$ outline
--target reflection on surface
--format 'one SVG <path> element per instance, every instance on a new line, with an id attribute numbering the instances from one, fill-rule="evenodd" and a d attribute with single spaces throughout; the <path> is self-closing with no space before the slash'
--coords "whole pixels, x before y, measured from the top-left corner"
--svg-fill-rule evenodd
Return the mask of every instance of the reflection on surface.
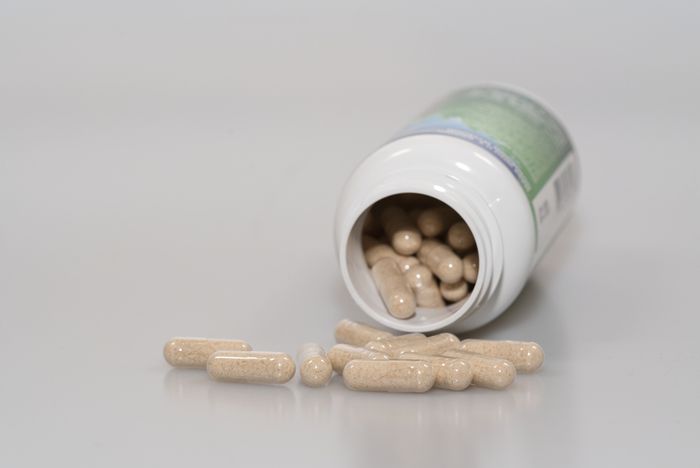
<path id="1" fill-rule="evenodd" d="M 211 410 L 217 413 L 260 423 L 274 423 L 284 420 L 293 419 L 295 412 L 295 396 L 291 389 L 286 385 L 241 384 L 210 381 L 208 397 Z"/>
<path id="2" fill-rule="evenodd" d="M 197 369 L 178 369 L 172 368 L 165 375 L 163 383 L 165 394 L 174 399 L 186 401 L 200 400 L 206 397 L 210 381 L 205 370 Z"/>
<path id="3" fill-rule="evenodd" d="M 513 391 L 515 410 L 518 411 L 532 412 L 542 405 L 542 397 L 545 390 L 543 379 L 536 376 L 519 375 L 516 380 Z"/>
<path id="4" fill-rule="evenodd" d="M 520 437 L 527 428 L 528 421 L 541 409 L 543 386 L 538 376 L 520 375 L 513 386 L 503 391 L 474 388 L 459 392 L 433 390 L 427 394 L 387 394 L 341 391 L 335 392 L 333 402 L 334 420 L 345 422 L 337 429 L 342 432 L 344 439 L 354 448 L 360 463 L 375 464 L 386 462 L 399 463 L 405 466 L 433 466 L 437 460 L 459 462 L 460 466 L 477 466 L 483 453 L 503 453 L 504 461 L 517 463 L 516 459 L 510 459 L 524 443 Z M 376 459 L 387 456 L 386 460 Z"/>
<path id="5" fill-rule="evenodd" d="M 214 432 L 213 428 L 226 434 L 214 436 L 219 444 L 234 444 L 238 450 L 263 450 L 262 443 L 287 448 L 312 440 L 319 446 L 316 457 L 333 457 L 343 453 L 347 466 L 375 466 L 383 464 L 403 467 L 449 465 L 472 467 L 485 463 L 519 466 L 527 457 L 532 444 L 548 443 L 540 438 L 551 429 L 550 425 L 557 426 L 555 452 L 564 457 L 572 451 L 576 413 L 570 411 L 577 394 L 570 387 L 562 386 L 557 374 L 558 363 L 555 358 L 542 372 L 530 375 L 519 375 L 512 386 L 500 392 L 474 387 L 458 392 L 435 389 L 425 394 L 395 394 L 351 391 L 344 387 L 341 377 L 335 376 L 326 388 L 306 388 L 296 379 L 285 385 L 234 384 L 211 381 L 203 370 L 172 369 L 164 376 L 164 391 L 174 402 L 177 415 L 189 414 Z M 253 434 L 266 436 L 259 440 Z"/>
<path id="6" fill-rule="evenodd" d="M 295 410 L 295 397 L 289 386 L 281 385 L 236 384 L 213 381 L 209 379 L 205 370 L 195 369 L 171 369 L 164 377 L 164 390 L 167 395 L 182 404 L 193 406 L 207 405 L 211 411 L 222 414 L 234 414 L 242 421 L 247 420 L 260 422 L 287 419 L 294 416 Z"/>
<path id="7" fill-rule="evenodd" d="M 299 387 L 298 397 L 299 405 L 299 417 L 307 423 L 326 426 L 332 422 L 333 414 L 333 395 L 334 393 L 330 387 L 313 388 Z M 338 384 L 339 376 L 334 375 L 331 382 Z"/>

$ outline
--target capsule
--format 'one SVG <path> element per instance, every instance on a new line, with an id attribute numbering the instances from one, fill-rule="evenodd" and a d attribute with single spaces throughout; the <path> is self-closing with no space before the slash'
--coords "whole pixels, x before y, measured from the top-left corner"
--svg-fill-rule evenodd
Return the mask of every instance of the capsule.
<path id="1" fill-rule="evenodd" d="M 435 383 L 435 387 L 449 390 L 458 391 L 466 389 L 471 383 L 473 376 L 472 370 L 468 363 L 461 359 L 441 356 L 431 356 L 419 354 L 407 353 L 399 355 L 399 359 L 406 360 L 423 360 L 431 363 L 436 371 Z"/>
<path id="2" fill-rule="evenodd" d="M 544 360 L 544 353 L 540 345 L 534 342 L 514 341 L 494 341 L 488 340 L 466 339 L 461 342 L 459 349 L 469 352 L 505 359 L 513 363 L 517 371 L 526 373 L 533 372 L 541 366 Z"/>
<path id="3" fill-rule="evenodd" d="M 441 281 L 449 283 L 454 283 L 463 278 L 463 264 L 461 259 L 446 245 L 434 240 L 425 240 L 417 254 L 419 261 L 427 266 Z"/>
<path id="4" fill-rule="evenodd" d="M 388 360 L 389 358 L 386 354 L 369 350 L 365 348 L 353 346 L 345 344 L 336 344 L 328 351 L 327 355 L 335 372 L 342 375 L 344 367 L 352 360 L 358 359 L 365 360 Z"/>
<path id="5" fill-rule="evenodd" d="M 444 302 L 437 284 L 434 279 L 431 271 L 425 265 L 417 264 L 409 268 L 404 274 L 407 279 L 409 284 L 415 295 L 417 306 L 420 307 L 433 308 L 444 307 Z"/>
<path id="6" fill-rule="evenodd" d="M 389 313 L 393 316 L 400 319 L 405 319 L 409 318 L 415 314 L 416 304 L 414 295 L 408 284 L 408 283 L 402 272 L 397 265 L 392 259 L 385 258 L 379 261 L 373 266 L 371 270 L 373 278 L 382 299 Z"/>
<path id="7" fill-rule="evenodd" d="M 446 231 L 452 224 L 460 219 L 458 214 L 454 210 L 447 206 L 443 205 L 426 209 L 419 213 L 416 219 L 416 223 L 422 234 L 426 237 L 435 237 L 440 235 Z"/>
<path id="8" fill-rule="evenodd" d="M 164 356 L 167 362 L 175 367 L 186 368 L 205 368 L 209 357 L 213 353 L 220 350 L 235 351 L 249 351 L 253 349 L 247 342 L 240 340 L 196 338 L 176 337 L 168 341 L 165 345 L 163 351 Z"/>
<path id="9" fill-rule="evenodd" d="M 408 215 L 403 209 L 395 205 L 386 205 L 381 211 L 379 215 L 379 220 L 392 246 L 397 253 L 403 255 L 411 255 L 418 251 L 421 245 L 422 237 L 420 232 Z"/>
<path id="10" fill-rule="evenodd" d="M 462 359 L 469 364 L 473 372 L 472 385 L 493 389 L 502 389 L 507 387 L 513 382 L 516 375 L 516 370 L 513 364 L 507 360 L 484 355 L 471 353 L 460 350 L 450 350 L 442 353 L 443 356 Z"/>
<path id="11" fill-rule="evenodd" d="M 479 266 L 479 259 L 478 254 L 475 252 L 465 256 L 463 259 L 463 269 L 464 279 L 468 282 L 474 284 L 477 278 Z"/>
<path id="12" fill-rule="evenodd" d="M 332 376 L 333 369 L 330 360 L 321 346 L 315 343 L 305 343 L 300 348 L 297 354 L 297 359 L 301 380 L 304 385 L 311 387 L 321 387 L 327 385 Z"/>
<path id="13" fill-rule="evenodd" d="M 392 392 L 409 392 L 420 393 L 428 391 L 435 383 L 435 371 L 431 363 L 425 361 L 395 360 L 352 360 L 344 367 L 343 376 L 345 385 L 352 390 L 365 391 Z"/>
<path id="14" fill-rule="evenodd" d="M 439 290 L 442 296 L 446 301 L 451 302 L 456 302 L 464 298 L 468 295 L 468 286 L 465 280 L 460 280 L 455 283 L 448 283 L 442 282 L 440 285 Z"/>
<path id="15" fill-rule="evenodd" d="M 363 323 L 352 321 L 348 319 L 342 319 L 337 325 L 335 329 L 335 338 L 337 342 L 358 346 L 363 346 L 371 341 L 387 338 L 394 337 L 392 333 L 374 328 Z"/>
<path id="16" fill-rule="evenodd" d="M 378 261 L 384 258 L 390 258 L 394 260 L 402 271 L 407 271 L 411 266 L 419 264 L 418 258 L 411 256 L 405 256 L 397 254 L 392 247 L 387 244 L 381 242 L 370 236 L 365 235 L 362 239 L 363 250 L 366 262 L 371 269 Z"/>
<path id="17" fill-rule="evenodd" d="M 220 381 L 242 383 L 282 384 L 287 382 L 294 376 L 296 367 L 292 358 L 287 353 L 273 352 L 231 351 L 217 351 L 209 357 L 206 368 L 209 375 L 212 379 Z"/>
<path id="18" fill-rule="evenodd" d="M 466 223 L 461 221 L 455 223 L 449 228 L 446 236 L 448 245 L 456 252 L 464 253 L 474 248 L 476 244 L 475 239 L 472 232 Z"/>
<path id="19" fill-rule="evenodd" d="M 397 357 L 403 354 L 408 353 L 430 355 L 439 355 L 446 351 L 453 349 L 457 349 L 460 345 L 459 339 L 455 335 L 448 333 L 443 333 L 420 340 L 412 340 L 400 346 L 395 346 L 386 353 L 391 357 Z"/>
<path id="20" fill-rule="evenodd" d="M 399 353 L 396 351 L 413 342 L 418 341 L 425 340 L 426 336 L 421 333 L 413 333 L 411 334 L 406 334 L 398 336 L 388 337 L 377 340 L 371 341 L 365 344 L 365 348 L 374 351 L 390 355 L 396 355 Z"/>

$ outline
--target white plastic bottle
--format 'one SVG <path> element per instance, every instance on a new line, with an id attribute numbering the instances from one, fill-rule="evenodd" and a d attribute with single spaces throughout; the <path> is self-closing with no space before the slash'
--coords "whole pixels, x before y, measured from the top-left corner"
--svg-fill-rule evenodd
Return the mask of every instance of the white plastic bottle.
<path id="1" fill-rule="evenodd" d="M 447 97 L 363 161 L 347 181 L 337 205 L 335 225 L 335 244 L 343 279 L 352 297 L 368 315 L 385 326 L 407 332 L 428 332 L 442 330 L 461 332 L 479 327 L 494 319 L 510 305 L 522 289 L 530 273 L 569 216 L 579 183 L 578 160 L 566 131 L 554 116 L 538 102 L 520 92 L 500 86 L 487 85 L 464 89 Z M 376 202 L 389 196 L 403 193 L 415 193 L 429 196 L 448 204 L 465 220 L 475 237 L 479 260 L 479 272 L 471 294 L 467 300 L 438 309 L 419 309 L 411 319 L 397 319 L 388 313 L 377 291 L 364 258 L 361 243 L 363 223 L 370 207 Z"/>

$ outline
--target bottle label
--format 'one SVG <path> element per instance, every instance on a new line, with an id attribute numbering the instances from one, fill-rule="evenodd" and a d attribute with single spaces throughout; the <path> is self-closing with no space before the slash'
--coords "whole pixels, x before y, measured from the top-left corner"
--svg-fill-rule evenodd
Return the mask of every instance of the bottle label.
<path id="1" fill-rule="evenodd" d="M 519 182 L 530 202 L 537 229 L 537 250 L 543 250 L 566 218 L 577 185 L 577 168 L 572 145 L 565 130 L 552 114 L 531 98 L 505 88 L 486 86 L 465 89 L 450 95 L 401 132 L 400 137 L 419 134 L 445 134 L 466 140 L 486 150 L 502 162 Z"/>

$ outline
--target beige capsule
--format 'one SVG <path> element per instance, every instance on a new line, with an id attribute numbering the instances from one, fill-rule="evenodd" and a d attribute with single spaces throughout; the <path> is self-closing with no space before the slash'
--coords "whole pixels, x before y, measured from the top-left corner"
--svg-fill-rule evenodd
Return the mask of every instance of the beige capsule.
<path id="1" fill-rule="evenodd" d="M 452 349 L 441 354 L 444 356 L 462 359 L 471 366 L 473 373 L 472 385 L 493 389 L 502 389 L 507 387 L 513 382 L 516 375 L 516 370 L 513 364 L 507 360 L 484 355 L 471 353 L 457 349 Z"/>
<path id="2" fill-rule="evenodd" d="M 478 273 L 479 265 L 479 259 L 478 254 L 475 252 L 465 256 L 463 259 L 463 273 L 464 279 L 468 282 L 473 284 L 476 283 Z"/>
<path id="3" fill-rule="evenodd" d="M 363 346 L 369 342 L 381 339 L 395 337 L 392 333 L 372 327 L 366 324 L 359 322 L 355 322 L 348 319 L 343 319 L 336 325 L 335 332 L 335 338 L 337 342 L 358 346 Z"/>
<path id="4" fill-rule="evenodd" d="M 501 341 L 470 339 L 466 339 L 461 342 L 459 349 L 469 352 L 505 359 L 513 363 L 518 372 L 533 372 L 541 366 L 544 360 L 544 353 L 540 345 L 534 342 L 516 341 Z"/>
<path id="5" fill-rule="evenodd" d="M 344 367 L 352 360 L 358 359 L 365 360 L 388 360 L 389 358 L 386 354 L 369 350 L 365 348 L 344 344 L 337 344 L 330 348 L 327 355 L 335 372 L 342 375 Z"/>
<path id="6" fill-rule="evenodd" d="M 413 256 L 399 256 L 399 258 L 395 259 L 396 262 L 402 272 L 408 271 L 411 267 L 420 264 L 419 260 Z"/>
<path id="7" fill-rule="evenodd" d="M 300 348 L 297 354 L 297 359 L 301 381 L 305 385 L 311 387 L 321 387 L 327 385 L 332 376 L 333 369 L 330 360 L 324 350 L 319 344 L 313 343 L 305 343 Z"/>
<path id="8" fill-rule="evenodd" d="M 415 314 L 416 304 L 415 298 L 413 293 L 409 286 L 407 281 L 402 272 L 394 260 L 386 258 L 379 261 L 373 266 L 371 270 L 373 278 L 382 299 L 389 313 L 393 316 L 400 319 L 405 319 L 409 318 Z"/>
<path id="9" fill-rule="evenodd" d="M 429 239 L 424 241 L 417 255 L 420 262 L 427 266 L 440 280 L 449 283 L 454 283 L 463 278 L 463 265 L 462 260 L 446 245 L 433 239 Z"/>
<path id="10" fill-rule="evenodd" d="M 346 386 L 351 389 L 361 391 L 398 392 L 409 392 L 420 393 L 428 391 L 435 383 L 435 371 L 431 363 L 425 361 L 397 360 L 352 360 L 344 367 L 343 378 Z"/>
<path id="11" fill-rule="evenodd" d="M 460 221 L 453 224 L 449 229 L 447 233 L 447 243 L 455 252 L 464 253 L 474 248 L 476 244 L 475 239 L 472 232 L 466 223 L 462 221 Z"/>
<path id="12" fill-rule="evenodd" d="M 405 211 L 401 208 L 395 205 L 388 205 L 380 210 L 379 216 L 379 220 L 389 240 L 391 245 L 398 254 L 405 255 L 411 255 L 418 251 L 421 245 L 422 236 L 419 230 Z"/>
<path id="13" fill-rule="evenodd" d="M 425 340 L 426 336 L 421 333 L 412 333 L 398 336 L 382 338 L 382 339 L 371 341 L 365 344 L 365 348 L 374 351 L 390 355 L 394 355 L 398 354 L 397 350 L 415 341 Z"/>
<path id="14" fill-rule="evenodd" d="M 287 382 L 294 376 L 296 368 L 294 361 L 288 354 L 277 352 L 230 351 L 217 351 L 208 358 L 207 365 L 207 372 L 212 379 L 220 381 L 242 383 L 282 384 Z"/>
<path id="15" fill-rule="evenodd" d="M 464 298 L 468 295 L 468 286 L 465 280 L 460 280 L 455 283 L 451 283 L 441 282 L 439 289 L 442 296 L 446 301 L 451 302 L 456 302 Z"/>
<path id="16" fill-rule="evenodd" d="M 163 351 L 164 356 L 167 362 L 175 367 L 190 368 L 205 368 L 209 357 L 213 353 L 220 350 L 241 351 L 249 351 L 253 349 L 247 342 L 240 340 L 198 338 L 190 337 L 174 337 L 165 344 Z"/>
<path id="17" fill-rule="evenodd" d="M 434 355 L 438 355 L 449 350 L 458 348 L 460 345 L 459 339 L 454 335 L 449 333 L 442 333 L 419 340 L 412 340 L 400 346 L 395 346 L 390 350 L 386 352 L 390 357 L 397 357 L 403 354 L 411 353 L 415 354 Z"/>
<path id="18" fill-rule="evenodd" d="M 365 235 L 362 239 L 363 250 L 366 262 L 371 269 L 378 261 L 384 258 L 389 258 L 394 260 L 402 271 L 407 271 L 411 266 L 419 264 L 418 258 L 411 256 L 405 256 L 397 254 L 392 247 L 387 244 L 381 242 L 370 236 Z"/>
<path id="19" fill-rule="evenodd" d="M 422 211 L 416 216 L 416 223 L 422 234 L 426 237 L 436 237 L 446 231 L 452 224 L 460 219 L 458 214 L 454 210 L 447 206 L 440 206 L 429 208 Z"/>
<path id="20" fill-rule="evenodd" d="M 422 360 L 430 362 L 436 371 L 435 387 L 449 390 L 458 391 L 466 389 L 471 383 L 473 376 L 472 370 L 468 363 L 458 358 L 452 358 L 441 356 L 432 356 L 420 354 L 407 353 L 399 355 L 399 359 L 406 360 Z"/>
<path id="21" fill-rule="evenodd" d="M 409 285 L 415 294 L 416 302 L 418 307 L 434 308 L 443 307 L 445 305 L 438 286 L 433 277 L 433 275 L 429 268 L 421 264 L 417 264 L 409 268 L 404 274 L 408 281 Z"/>

